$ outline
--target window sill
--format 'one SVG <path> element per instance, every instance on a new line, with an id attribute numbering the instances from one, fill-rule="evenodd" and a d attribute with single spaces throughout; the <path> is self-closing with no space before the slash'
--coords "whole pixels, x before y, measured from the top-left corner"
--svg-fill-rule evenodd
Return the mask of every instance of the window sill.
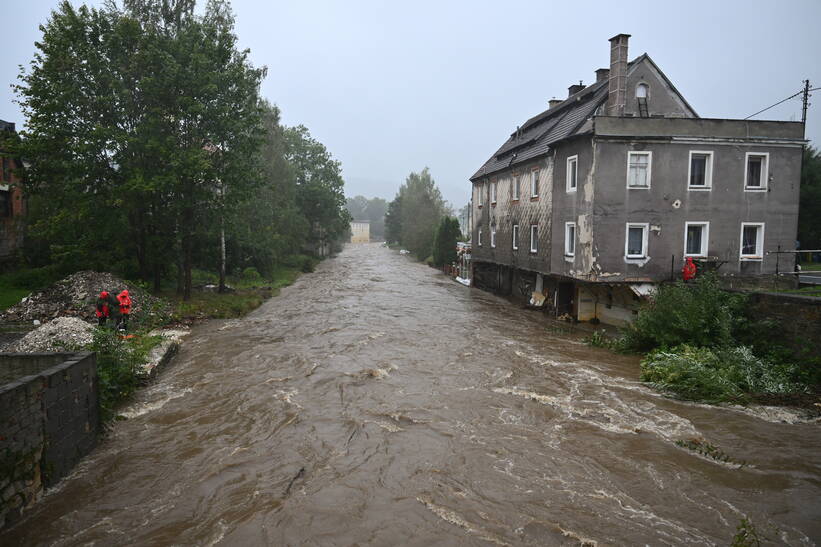
<path id="1" fill-rule="evenodd" d="M 688 191 L 710 191 L 712 190 L 712 186 L 688 186 Z"/>
<path id="2" fill-rule="evenodd" d="M 531 202 L 539 201 L 539 196 L 531 196 L 530 199 Z"/>
<path id="3" fill-rule="evenodd" d="M 763 261 L 763 257 L 757 256 L 741 256 L 739 261 Z"/>
<path id="4" fill-rule="evenodd" d="M 627 186 L 627 189 L 632 190 L 649 190 L 650 188 L 650 186 Z"/>
<path id="5" fill-rule="evenodd" d="M 577 188 L 567 188 L 566 191 L 566 193 L 575 193 L 577 192 Z"/>
<path id="6" fill-rule="evenodd" d="M 519 199 L 517 198 L 515 198 L 510 201 L 513 203 L 518 203 L 519 201 Z"/>
<path id="7" fill-rule="evenodd" d="M 492 204 L 491 202 L 491 207 L 494 208 L 495 208 L 497 204 L 498 203 L 494 202 Z"/>
<path id="8" fill-rule="evenodd" d="M 483 207 L 482 203 L 481 205 L 480 203 L 478 206 L 479 209 L 482 209 Z"/>
<path id="9" fill-rule="evenodd" d="M 764 187 L 765 188 L 757 187 L 745 187 L 744 190 L 746 192 L 764 192 L 768 191 L 768 188 Z"/>
<path id="10" fill-rule="evenodd" d="M 684 258 L 705 259 L 709 256 L 706 254 L 684 254 Z"/>
<path id="11" fill-rule="evenodd" d="M 650 260 L 650 257 L 626 256 L 624 258 L 625 263 L 643 266 L 645 264 Z"/>

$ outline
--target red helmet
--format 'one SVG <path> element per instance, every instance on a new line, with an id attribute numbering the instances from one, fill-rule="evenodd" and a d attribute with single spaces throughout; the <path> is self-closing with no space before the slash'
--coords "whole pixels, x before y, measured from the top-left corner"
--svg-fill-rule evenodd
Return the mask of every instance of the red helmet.
<path id="1" fill-rule="evenodd" d="M 129 296 L 129 293 L 127 289 L 124 289 L 120 294 L 120 296 L 124 296 L 125 297 Z"/>
<path id="2" fill-rule="evenodd" d="M 109 295 L 110 294 L 106 291 L 102 291 L 99 296 L 101 297 L 99 298 L 107 298 Z"/>

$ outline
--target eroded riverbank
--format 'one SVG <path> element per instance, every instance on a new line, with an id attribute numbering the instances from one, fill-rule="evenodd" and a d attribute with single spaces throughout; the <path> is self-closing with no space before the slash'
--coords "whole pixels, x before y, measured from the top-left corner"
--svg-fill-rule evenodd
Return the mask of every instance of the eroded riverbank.
<path id="1" fill-rule="evenodd" d="M 351 246 L 245 318 L 197 325 L 163 379 L 140 393 L 113 434 L 78 470 L 1 539 L 10 544 L 42 545 L 269 544 L 395 545 L 468 544 L 728 544 L 740 520 L 746 517 L 775 542 L 809 545 L 821 536 L 818 514 L 821 497 L 821 435 L 817 424 L 774 424 L 743 413 L 669 400 L 638 383 L 638 359 L 587 347 L 575 336 L 551 332 L 547 323 L 490 295 L 455 284 L 437 272 L 375 245 Z M 747 465 L 740 469 L 699 456 L 674 443 L 701 437 Z"/>

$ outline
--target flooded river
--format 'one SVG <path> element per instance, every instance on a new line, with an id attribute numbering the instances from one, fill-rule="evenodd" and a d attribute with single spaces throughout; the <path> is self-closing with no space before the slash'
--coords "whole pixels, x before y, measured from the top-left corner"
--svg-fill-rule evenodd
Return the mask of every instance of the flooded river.
<path id="1" fill-rule="evenodd" d="M 109 438 L 0 541 L 3 545 L 580 545 L 728 545 L 743 517 L 774 543 L 810 545 L 821 539 L 821 429 L 818 424 L 792 425 L 768 422 L 741 412 L 671 401 L 637 383 L 638 360 L 585 346 L 576 335 L 560 332 L 540 314 L 523 310 L 490 294 L 458 285 L 434 270 L 373 244 L 350 247 L 242 320 L 213 322 L 195 328 L 173 364 L 131 404 Z M 676 440 L 703 438 L 746 465 L 742 468 L 714 461 L 674 445 Z"/>

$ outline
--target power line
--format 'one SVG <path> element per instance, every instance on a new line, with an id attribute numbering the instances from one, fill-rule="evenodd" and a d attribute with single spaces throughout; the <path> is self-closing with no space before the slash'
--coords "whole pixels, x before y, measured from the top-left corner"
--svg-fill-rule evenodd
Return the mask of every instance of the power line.
<path id="1" fill-rule="evenodd" d="M 778 102 L 759 111 L 744 118 L 746 120 L 764 112 L 781 104 L 800 95 L 804 93 L 804 89 Z"/>
<path id="2" fill-rule="evenodd" d="M 746 120 L 751 118 L 768 110 L 800 95 L 804 93 L 807 93 L 821 89 L 821 87 L 817 87 L 812 89 L 803 89 L 796 93 L 778 102 L 744 118 Z"/>

